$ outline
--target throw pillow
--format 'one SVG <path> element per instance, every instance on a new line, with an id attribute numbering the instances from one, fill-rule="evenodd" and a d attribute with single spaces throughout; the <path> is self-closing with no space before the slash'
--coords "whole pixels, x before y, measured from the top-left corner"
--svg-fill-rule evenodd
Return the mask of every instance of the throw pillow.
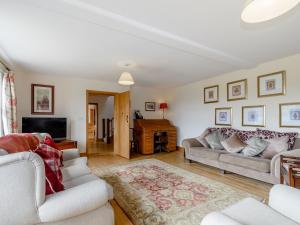
<path id="1" fill-rule="evenodd" d="M 208 143 L 211 148 L 215 150 L 223 150 L 224 148 L 221 143 L 221 141 L 223 141 L 225 139 L 223 135 L 222 135 L 220 131 L 215 131 L 205 137 L 205 139 Z"/>
<path id="2" fill-rule="evenodd" d="M 244 156 L 248 156 L 251 157 L 256 156 L 260 154 L 268 147 L 269 143 L 269 142 L 258 137 L 251 137 L 247 142 L 247 146 L 243 149 L 242 154 L 243 152 Z"/>
<path id="3" fill-rule="evenodd" d="M 221 142 L 221 143 L 225 149 L 227 151 L 231 153 L 237 153 L 243 150 L 247 145 L 243 142 L 241 140 L 237 134 L 233 134 L 232 136 L 225 140 Z"/>
<path id="4" fill-rule="evenodd" d="M 62 179 L 63 179 L 61 170 L 60 169 L 60 155 L 62 154 L 60 151 L 53 148 L 45 144 L 40 144 L 33 152 L 39 155 L 43 160 L 45 165 L 46 185 L 46 195 L 50 194 L 64 190 L 64 187 L 62 183 Z"/>
<path id="5" fill-rule="evenodd" d="M 269 143 L 269 145 L 263 153 L 261 157 L 267 159 L 271 159 L 277 154 L 281 152 L 287 151 L 289 146 L 288 144 L 289 138 L 290 137 L 284 136 L 283 137 L 279 137 L 272 139 L 267 140 Z"/>
<path id="6" fill-rule="evenodd" d="M 198 137 L 195 138 L 206 148 L 209 148 L 209 145 L 205 138 L 210 132 L 209 129 L 207 129 Z"/>
<path id="7" fill-rule="evenodd" d="M 60 156 L 60 167 L 63 166 L 63 155 L 61 151 L 60 152 L 59 148 L 52 138 L 49 136 L 45 136 L 44 140 L 44 144 L 45 144 L 59 151 L 60 153 L 59 152 Z"/>
<path id="8" fill-rule="evenodd" d="M 281 137 L 285 136 L 289 138 L 288 145 L 289 145 L 288 150 L 292 150 L 294 148 L 296 139 L 298 135 L 298 133 L 296 132 L 280 132 L 274 131 L 264 130 L 257 128 L 258 136 L 262 138 L 267 140 L 276 138 L 277 137 Z"/>
<path id="9" fill-rule="evenodd" d="M 244 143 L 245 143 L 250 139 L 258 135 L 257 131 L 252 131 L 246 130 L 248 131 L 239 130 L 235 130 L 235 132 Z"/>

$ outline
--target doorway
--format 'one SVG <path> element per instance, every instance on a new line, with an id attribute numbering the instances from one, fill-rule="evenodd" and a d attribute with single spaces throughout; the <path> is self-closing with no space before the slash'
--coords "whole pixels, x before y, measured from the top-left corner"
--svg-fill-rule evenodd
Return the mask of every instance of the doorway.
<path id="1" fill-rule="evenodd" d="M 116 154 L 126 158 L 130 158 L 129 139 L 129 123 L 130 101 L 130 96 L 129 92 L 119 93 L 95 91 L 87 90 L 86 93 L 86 142 L 86 151 L 88 156 L 95 155 L 107 155 Z"/>

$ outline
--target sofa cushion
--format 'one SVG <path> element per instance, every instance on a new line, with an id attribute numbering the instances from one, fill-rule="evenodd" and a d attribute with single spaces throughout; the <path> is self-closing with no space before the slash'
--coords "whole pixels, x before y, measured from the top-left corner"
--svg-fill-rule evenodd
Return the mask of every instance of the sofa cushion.
<path id="1" fill-rule="evenodd" d="M 249 156 L 251 157 L 256 156 L 263 152 L 269 145 L 270 143 L 258 137 L 253 137 L 247 141 L 247 145 L 242 152 L 245 156 Z"/>
<path id="2" fill-rule="evenodd" d="M 195 138 L 206 148 L 209 148 L 209 145 L 205 138 L 209 133 L 210 135 L 210 133 L 209 129 L 207 129 L 198 137 Z"/>
<path id="3" fill-rule="evenodd" d="M 281 137 L 267 140 L 269 143 L 269 145 L 263 153 L 261 157 L 267 159 L 271 159 L 276 155 L 281 152 L 283 152 L 287 151 L 289 146 L 288 143 L 289 138 L 285 136 Z"/>
<path id="4" fill-rule="evenodd" d="M 242 224 L 261 225 L 297 225 L 297 223 L 290 219 L 282 215 L 266 205 L 252 198 L 246 198 L 234 205 L 229 207 L 222 211 L 224 214 Z"/>
<path id="5" fill-rule="evenodd" d="M 255 170 L 260 172 L 269 173 L 270 171 L 270 164 L 271 160 L 253 157 L 246 157 L 241 154 L 221 154 L 219 158 L 219 161 L 225 163 L 226 163 L 237 166 L 243 167 L 248 169 Z"/>
<path id="6" fill-rule="evenodd" d="M 225 149 L 227 151 L 231 153 L 237 153 L 244 149 L 246 146 L 246 144 L 241 141 L 237 134 L 233 134 L 232 136 L 225 140 L 221 142 L 221 143 Z"/>
<path id="7" fill-rule="evenodd" d="M 218 160 L 220 154 L 223 154 L 227 152 L 223 150 L 215 150 L 209 149 L 202 147 L 193 147 L 191 148 L 190 149 L 190 155 L 197 157 L 198 157 L 211 160 Z"/>
<path id="8" fill-rule="evenodd" d="M 285 136 L 289 138 L 288 145 L 289 143 L 289 150 L 292 150 L 294 148 L 297 136 L 298 136 L 298 133 L 296 132 L 280 132 L 267 130 L 257 129 L 258 135 L 260 137 L 264 139 L 272 139 L 277 137 L 281 137 Z"/>
<path id="9" fill-rule="evenodd" d="M 221 142 L 226 139 L 225 138 L 221 132 L 219 131 L 215 131 L 210 134 L 208 134 L 205 138 L 205 139 L 208 143 L 211 148 L 215 150 L 220 150 L 224 149 L 224 148 L 221 143 Z"/>

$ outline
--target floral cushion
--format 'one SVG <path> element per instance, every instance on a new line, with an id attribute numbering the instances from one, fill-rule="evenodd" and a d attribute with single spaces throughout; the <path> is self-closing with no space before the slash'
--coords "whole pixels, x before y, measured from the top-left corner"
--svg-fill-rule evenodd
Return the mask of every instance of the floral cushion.
<path id="1" fill-rule="evenodd" d="M 252 138 L 258 135 L 257 131 L 248 131 L 236 130 L 235 128 L 235 131 L 239 137 L 243 142 L 246 142 Z"/>
<path id="2" fill-rule="evenodd" d="M 257 130 L 258 136 L 262 138 L 267 140 L 270 139 L 278 138 L 286 136 L 289 138 L 288 142 L 289 148 L 288 146 L 288 150 L 292 150 L 294 148 L 296 139 L 298 135 L 298 133 L 296 132 L 280 132 L 267 130 L 263 130 L 258 128 Z"/>

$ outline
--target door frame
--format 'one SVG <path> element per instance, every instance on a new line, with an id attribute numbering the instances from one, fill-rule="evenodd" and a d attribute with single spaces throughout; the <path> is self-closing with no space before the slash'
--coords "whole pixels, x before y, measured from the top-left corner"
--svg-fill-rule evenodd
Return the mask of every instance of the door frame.
<path id="1" fill-rule="evenodd" d="M 88 102 L 89 96 L 94 95 L 101 95 L 112 96 L 114 97 L 120 93 L 116 92 L 100 91 L 92 90 L 88 90 L 87 88 L 86 93 L 86 155 L 89 156 L 88 147 L 88 107 L 89 103 Z M 115 105 L 114 107 L 114 112 L 115 110 Z M 115 148 L 115 146 L 113 147 Z M 115 149 L 113 150 L 115 151 Z"/>
<path id="2" fill-rule="evenodd" d="M 98 133 L 99 129 L 98 131 L 99 122 L 98 118 L 99 114 L 98 109 L 99 109 L 98 107 L 98 103 L 88 103 L 88 105 L 95 105 L 96 109 L 96 111 L 95 115 L 94 115 L 96 119 L 96 124 L 95 122 L 96 127 L 95 134 L 95 139 L 96 141 L 99 140 L 99 131 Z"/>

